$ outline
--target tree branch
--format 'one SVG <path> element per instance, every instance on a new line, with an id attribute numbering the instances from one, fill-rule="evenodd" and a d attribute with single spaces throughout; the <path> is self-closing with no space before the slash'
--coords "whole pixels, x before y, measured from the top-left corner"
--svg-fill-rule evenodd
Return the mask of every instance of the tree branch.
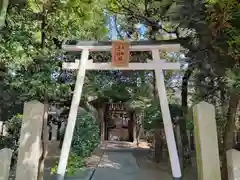
<path id="1" fill-rule="evenodd" d="M 122 40 L 123 38 L 123 36 L 122 36 L 120 31 L 117 25 L 117 15 L 115 15 L 114 18 L 114 23 L 116 30 L 116 31 L 118 35 L 118 37 L 119 35 Z"/>
<path id="2" fill-rule="evenodd" d="M 122 4 L 118 3 L 119 7 L 124 10 L 126 11 L 125 15 L 130 15 L 132 16 L 136 19 L 141 20 L 143 21 L 145 25 L 150 26 L 155 29 L 159 31 L 159 30 L 163 30 L 166 33 L 170 34 L 174 33 L 179 39 L 179 34 L 178 29 L 179 31 L 179 26 L 177 26 L 175 30 L 171 31 L 170 31 L 165 28 L 158 22 L 146 16 L 148 15 L 147 5 L 145 3 L 145 12 L 144 14 L 146 15 L 143 15 L 139 13 L 134 12 L 130 7 L 127 7 Z M 136 6 L 135 3 L 134 6 Z"/>

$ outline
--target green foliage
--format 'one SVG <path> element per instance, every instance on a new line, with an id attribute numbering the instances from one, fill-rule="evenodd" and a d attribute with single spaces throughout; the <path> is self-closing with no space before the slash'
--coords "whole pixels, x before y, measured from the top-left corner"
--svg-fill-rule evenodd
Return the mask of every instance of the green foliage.
<path id="1" fill-rule="evenodd" d="M 18 114 L 12 117 L 12 118 L 5 122 L 6 129 L 7 131 L 7 135 L 2 137 L 0 137 L 0 149 L 3 148 L 8 148 L 13 150 L 12 162 L 15 162 L 12 164 L 13 166 L 17 159 L 17 158 L 19 143 L 20 133 L 22 122 L 22 115 L 20 114 Z"/>
<path id="2" fill-rule="evenodd" d="M 96 121 L 89 113 L 85 112 L 80 112 L 82 113 L 78 113 L 77 120 L 75 128 L 74 136 L 72 144 L 72 152 L 73 152 L 77 155 L 84 157 L 86 157 L 90 155 L 92 151 L 96 148 L 99 143 L 100 137 L 99 138 L 100 132 L 99 127 Z"/>
<path id="3" fill-rule="evenodd" d="M 4 145 L 5 147 L 10 148 L 16 150 L 18 147 L 18 142 L 20 137 L 20 133 L 22 122 L 22 115 L 18 114 L 14 116 L 13 116 L 10 120 L 6 121 L 5 124 L 7 132 L 7 136 L 3 137 L 4 143 L 5 141 Z"/>
<path id="4" fill-rule="evenodd" d="M 208 21 L 210 30 L 211 30 L 214 41 L 214 42 L 213 46 L 219 50 L 222 55 L 228 55 L 237 60 L 239 59 L 240 55 L 240 25 L 238 19 L 239 21 L 240 15 L 240 9 L 239 2 L 236 0 L 219 0 L 214 3 L 210 3 L 210 5 L 207 9 Z M 224 37 L 224 42 L 223 40 Z"/>
<path id="5" fill-rule="evenodd" d="M 67 174 L 69 175 L 73 175 L 75 174 L 77 170 L 81 170 L 84 166 L 84 159 L 83 157 L 76 154 L 72 152 L 71 152 L 69 156 L 67 168 Z M 57 172 L 58 162 L 56 162 L 56 164 L 53 168 L 52 166 L 51 172 L 52 174 L 56 174 Z"/>
<path id="6" fill-rule="evenodd" d="M 159 100 L 154 100 L 150 106 L 149 106 L 145 109 L 144 124 L 144 128 L 150 130 L 150 129 L 163 127 L 163 122 L 161 110 L 159 102 Z M 181 106 L 178 104 L 169 104 L 170 114 L 171 112 L 171 117 L 173 122 L 179 120 L 179 119 L 181 116 Z"/>
<path id="7" fill-rule="evenodd" d="M 22 102 L 31 99 L 43 100 L 47 94 L 50 101 L 67 100 L 71 98 L 72 85 L 65 83 L 58 78 L 53 78 L 54 74 L 60 74 L 64 72 L 61 69 L 62 60 L 66 60 L 66 56 L 59 50 L 59 43 L 66 38 L 72 39 L 91 40 L 100 40 L 107 38 L 105 7 L 110 6 L 114 11 L 126 13 L 129 10 L 122 11 L 120 3 L 130 7 L 136 12 L 145 13 L 144 1 L 132 1 L 129 6 L 129 1 L 101 0 L 56 0 L 50 1 L 32 0 L 28 0 L 25 7 L 20 7 L 16 5 L 9 7 L 6 19 L 6 26 L 1 30 L 0 49 L 0 56 L 1 66 L 7 69 L 7 74 L 4 78 L 5 87 L 4 92 L 9 92 L 9 96 L 15 95 L 17 101 Z M 87 101 L 89 97 L 97 97 L 116 102 L 119 101 L 127 102 L 132 109 L 137 110 L 146 110 L 146 127 L 153 128 L 161 124 L 161 115 L 159 103 L 153 95 L 153 86 L 155 79 L 152 72 L 122 72 L 116 71 L 108 72 L 88 72 L 86 76 L 83 92 L 83 101 Z M 70 155 L 68 166 L 68 173 L 72 174 L 76 169 L 83 167 L 84 158 L 90 155 L 92 151 L 99 143 L 99 129 L 98 125 L 93 117 L 86 113 L 82 113 L 78 118 L 72 144 L 72 151 Z M 158 20 L 159 16 L 163 17 L 171 1 L 157 1 L 147 4 L 151 11 L 149 15 L 154 20 Z M 121 18 L 125 21 L 126 28 L 132 27 L 128 20 L 129 16 Z M 169 30 L 176 26 L 166 22 L 164 27 Z M 7 104 L 4 95 L 0 92 L 1 100 L 1 104 Z M 165 81 L 169 81 L 175 75 L 168 73 Z M 137 55 L 137 59 L 145 59 L 146 54 Z M 174 118 L 178 112 L 175 108 L 173 112 Z M 75 59 L 67 55 L 67 60 L 73 60 Z M 20 133 L 13 130 L 12 134 Z M 135 17 L 131 19 L 138 23 Z M 106 54 L 101 54 L 105 58 Z M 145 24 L 148 21 L 143 20 Z M 67 72 L 68 76 L 71 73 Z"/>
<path id="8" fill-rule="evenodd" d="M 154 100 L 156 101 L 153 101 L 151 105 L 145 109 L 144 124 L 144 128 L 148 130 L 161 127 L 162 125 L 162 115 L 160 109 L 160 105 L 158 100 Z"/>
<path id="9" fill-rule="evenodd" d="M 75 171 L 82 169 L 84 166 L 84 157 L 83 157 L 71 152 L 69 156 L 67 168 L 67 174 L 69 175 L 73 175 L 77 172 Z"/>
<path id="10" fill-rule="evenodd" d="M 67 172 L 69 175 L 73 175 L 76 171 L 84 167 L 84 161 L 86 157 L 90 156 L 93 151 L 99 145 L 100 139 L 100 131 L 99 126 L 96 121 L 91 114 L 85 111 L 79 111 L 78 114 L 72 143 L 71 148 L 71 152 L 68 161 Z M 57 167 L 57 163 L 52 169 L 52 173 L 56 173 Z"/>
<path id="11" fill-rule="evenodd" d="M 239 67 L 235 67 L 232 69 L 227 71 L 227 75 L 228 85 L 231 89 L 237 93 L 240 93 L 240 69 Z"/>
<path id="12" fill-rule="evenodd" d="M 27 4 L 24 8 L 18 9 L 21 7 L 15 6 L 11 6 L 8 10 L 8 14 L 6 20 L 7 24 L 1 32 L 2 37 L 0 40 L 0 58 L 6 67 L 15 70 L 19 68 L 25 68 L 30 63 L 37 59 L 45 62 L 51 64 L 55 56 L 59 56 L 58 52 L 57 45 L 54 39 L 60 42 L 66 38 L 89 40 L 104 38 L 106 37 L 105 16 L 103 13 L 103 9 L 105 5 L 104 0 L 89 1 L 52 1 L 44 2 L 39 0 L 35 1 L 29 0 Z"/>
<path id="13" fill-rule="evenodd" d="M 7 9 L 9 2 L 9 0 L 2 0 L 0 3 L 0 30 L 5 24 L 5 20 Z"/>
<path id="14" fill-rule="evenodd" d="M 45 60 L 39 59 L 35 60 L 30 64 L 26 67 L 24 69 L 22 68 L 18 71 L 15 72 L 15 76 L 14 77 L 11 81 L 11 87 L 21 92 L 21 98 L 27 100 L 32 99 L 36 99 L 43 100 L 45 94 L 47 93 L 48 97 L 50 100 L 54 100 L 68 98 L 71 93 L 71 87 L 67 84 L 62 83 L 53 78 L 53 73 L 60 73 L 61 71 L 60 66 L 59 68 L 58 62 L 50 60 L 52 59 L 50 58 L 43 59 Z"/>
<path id="15" fill-rule="evenodd" d="M 15 137 L 14 139 L 16 139 L 16 143 L 20 137 L 20 133 L 22 122 L 23 115 L 19 114 L 18 114 L 14 116 L 11 119 L 5 123 L 7 129 L 8 135 Z"/>
<path id="16" fill-rule="evenodd" d="M 101 0 L 87 1 L 83 0 L 77 1 L 68 1 L 56 0 L 52 1 L 28 0 L 24 6 L 16 4 L 11 4 L 8 9 L 6 19 L 6 24 L 0 31 L 1 36 L 0 41 L 0 70 L 4 69 L 6 73 L 0 80 L 0 101 L 4 106 L 0 107 L 1 119 L 4 112 L 12 111 L 12 108 L 16 103 L 21 104 L 25 101 L 35 99 L 42 101 L 47 96 L 50 101 L 60 100 L 65 102 L 70 99 L 72 90 L 70 84 L 66 84 L 65 81 L 70 73 L 65 73 L 61 68 L 62 62 L 65 57 L 64 53 L 60 51 L 62 41 L 67 38 L 87 40 L 104 39 L 108 38 L 105 24 L 106 20 L 104 12 L 104 8 L 106 4 L 105 0 Z M 68 55 L 67 59 L 72 59 Z"/>

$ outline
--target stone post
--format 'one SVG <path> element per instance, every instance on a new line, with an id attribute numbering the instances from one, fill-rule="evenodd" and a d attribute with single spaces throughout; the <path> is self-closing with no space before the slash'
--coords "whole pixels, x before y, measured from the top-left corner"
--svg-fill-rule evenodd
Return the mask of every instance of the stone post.
<path id="1" fill-rule="evenodd" d="M 175 132 L 176 142 L 178 150 L 180 165 L 182 169 L 183 167 L 183 158 L 184 152 L 181 138 L 181 134 L 180 125 L 177 123 L 175 126 Z"/>
<path id="2" fill-rule="evenodd" d="M 0 137 L 3 133 L 3 121 L 0 121 Z"/>
<path id="3" fill-rule="evenodd" d="M 41 138 L 43 122 L 44 109 L 44 105 L 43 104 L 39 102 L 34 100 L 35 101 L 31 101 L 24 104 L 24 109 L 22 125 L 21 130 L 20 138 L 19 142 L 20 142 L 19 148 L 17 165 L 16 174 L 16 179 L 14 180 L 37 180 L 38 168 L 39 160 L 41 153 Z"/>
<path id="4" fill-rule="evenodd" d="M 233 133 L 234 133 L 234 144 L 237 144 L 238 142 L 237 133 L 236 129 Z"/>
<path id="5" fill-rule="evenodd" d="M 163 156 L 163 144 L 162 137 L 161 128 L 155 128 L 154 134 L 155 138 L 154 136 L 155 141 L 154 146 L 155 144 L 154 149 L 155 147 L 155 152 L 154 156 L 155 156 L 154 158 L 157 163 L 159 163 Z"/>
<path id="6" fill-rule="evenodd" d="M 50 140 L 50 135 L 51 129 L 49 125 L 47 127 L 48 139 L 49 142 Z"/>
<path id="7" fill-rule="evenodd" d="M 101 142 L 105 141 L 105 120 L 103 119 L 101 119 Z"/>
<path id="8" fill-rule="evenodd" d="M 6 148 L 2 149 L 0 151 L 0 180 L 8 180 L 9 176 L 10 167 L 11 163 L 12 152 L 14 152 L 10 149 Z"/>
<path id="9" fill-rule="evenodd" d="M 138 142 L 140 142 L 140 141 L 144 136 L 144 111 L 141 111 L 139 115 L 140 117 L 139 125 L 139 129 Z"/>
<path id="10" fill-rule="evenodd" d="M 237 143 L 240 143 L 240 133 L 238 129 L 237 134 Z"/>
<path id="11" fill-rule="evenodd" d="M 133 143 L 136 144 L 137 144 L 137 124 L 136 119 L 137 121 L 135 111 L 133 115 L 133 121 L 132 119 L 133 125 Z"/>
<path id="12" fill-rule="evenodd" d="M 209 104 L 206 102 L 200 102 L 200 103 L 194 106 L 193 109 L 194 128 L 195 138 L 196 152 L 197 156 L 198 178 L 198 180 L 221 180 L 220 165 L 219 153 L 218 144 L 217 132 L 215 116 L 215 110 L 213 105 Z"/>
<path id="13" fill-rule="evenodd" d="M 2 122 L 4 121 L 0 121 L 0 136 L 6 136 L 7 134 L 6 125 Z"/>
<path id="14" fill-rule="evenodd" d="M 236 149 L 231 149 L 226 152 L 227 157 L 227 161 L 228 175 L 228 180 L 236 180 L 240 179 L 240 151 L 234 150 Z"/>
<path id="15" fill-rule="evenodd" d="M 191 131 L 189 130 L 187 130 L 187 134 L 188 144 L 188 148 L 191 153 Z"/>
<path id="16" fill-rule="evenodd" d="M 3 136 L 7 136 L 8 134 L 6 124 L 3 124 L 3 130 L 2 134 Z"/>
<path id="17" fill-rule="evenodd" d="M 52 127 L 52 135 L 51 140 L 56 141 L 58 136 L 58 125 L 56 125 L 52 123 L 51 125 Z"/>
<path id="18" fill-rule="evenodd" d="M 105 134 L 106 130 L 105 117 L 105 105 L 103 105 L 99 110 L 100 122 L 101 120 L 100 124 L 101 122 L 101 131 L 100 129 L 101 137 L 101 142 L 105 141 Z"/>

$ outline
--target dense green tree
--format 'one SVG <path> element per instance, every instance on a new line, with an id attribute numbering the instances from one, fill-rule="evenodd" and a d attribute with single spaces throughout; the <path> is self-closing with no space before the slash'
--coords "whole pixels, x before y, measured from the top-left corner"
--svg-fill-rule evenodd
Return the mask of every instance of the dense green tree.
<path id="1" fill-rule="evenodd" d="M 187 65 L 186 69 L 178 73 L 169 72 L 165 73 L 167 87 L 173 118 L 181 114 L 182 143 L 186 147 L 186 127 L 189 120 L 189 106 L 202 100 L 206 101 L 215 105 L 216 109 L 219 137 L 223 137 L 222 151 L 224 156 L 226 150 L 233 147 L 233 132 L 240 95 L 239 43 L 240 33 L 240 9 L 238 0 L 207 0 L 203 1 L 185 0 L 164 0 L 160 1 L 154 0 L 147 1 L 125 0 L 97 0 L 89 1 L 83 0 L 77 1 L 73 0 L 65 1 L 34 1 L 30 0 L 23 2 L 3 0 L 0 6 L 1 13 L 0 26 L 0 101 L 2 105 L 0 109 L 1 120 L 6 120 L 21 109 L 22 102 L 32 99 L 43 101 L 47 97 L 49 101 L 62 101 L 66 105 L 70 104 L 75 78 L 75 72 L 63 71 L 61 65 L 63 61 L 74 61 L 75 58 L 79 58 L 81 54 L 67 53 L 61 52 L 61 42 L 67 38 L 86 40 L 107 39 L 106 17 L 114 14 L 119 38 L 124 39 L 138 40 L 142 38 L 156 40 L 176 39 L 185 49 L 185 58 L 179 54 L 172 54 L 160 53 L 170 61 L 180 61 Z M 83 92 L 81 105 L 86 105 L 90 97 L 102 98 L 109 102 L 125 102 L 132 108 L 140 111 L 145 110 L 145 124 L 148 129 L 155 128 L 156 122 L 161 122 L 161 118 L 155 84 L 155 76 L 154 72 L 104 71 L 97 71 L 93 72 L 87 72 Z M 91 57 L 100 63 L 110 59 L 109 53 L 91 53 Z M 132 60 L 143 62 L 151 55 L 144 53 L 133 53 Z M 174 94 L 181 88 L 181 102 Z M 145 26 L 145 31 L 140 30 L 139 26 Z"/>
<path id="2" fill-rule="evenodd" d="M 15 114 L 11 108 L 16 104 L 21 104 L 25 101 L 36 99 L 45 103 L 48 99 L 49 103 L 56 101 L 68 102 L 71 97 L 72 85 L 68 83 L 70 77 L 70 83 L 74 83 L 74 79 L 71 72 L 66 72 L 61 69 L 61 64 L 65 59 L 74 60 L 74 56 L 66 56 L 65 52 L 61 52 L 61 47 L 62 41 L 69 38 L 74 39 L 79 38 L 83 40 L 98 39 L 107 37 L 107 31 L 105 26 L 106 20 L 103 9 L 105 5 L 105 1 L 35 1 L 29 0 L 24 5 L 20 3 L 10 3 L 7 9 L 6 15 L 4 18 L 5 26 L 1 25 L 0 52 L 1 75 L 0 84 L 0 102 L 6 106 L 1 106 L 1 119 L 6 120 Z M 42 153 L 38 179 L 43 179 L 42 175 L 44 158 L 46 153 Z M 3 117 L 3 112 L 10 111 L 10 113 Z"/>
<path id="3" fill-rule="evenodd" d="M 61 70 L 61 62 L 67 57 L 61 51 L 61 42 L 67 38 L 72 39 L 79 38 L 83 40 L 97 39 L 107 37 L 107 31 L 105 25 L 106 19 L 102 9 L 105 6 L 104 1 L 80 2 L 82 1 L 53 1 L 49 2 L 41 1 L 30 1 L 22 8 L 18 4 L 9 6 L 6 18 L 6 24 L 1 31 L 0 47 L 1 67 L 4 72 L 1 81 L 1 88 L 3 92 L 1 94 L 2 104 L 7 101 L 13 101 L 5 98 L 11 97 L 12 93 L 16 94 L 15 99 L 19 96 L 23 97 L 22 101 L 32 99 L 38 99 L 42 101 L 45 95 L 48 94 L 49 98 L 53 100 L 61 98 L 65 98 L 70 95 L 70 86 L 62 83 L 73 73 L 68 73 Z M 67 58 L 73 58 L 68 56 Z"/>
<path id="4" fill-rule="evenodd" d="M 239 14 L 240 10 L 238 0 L 200 1 L 186 0 L 168 1 L 170 0 L 157 1 L 153 0 L 149 1 L 119 1 L 111 0 L 109 3 L 109 10 L 117 15 L 123 24 L 122 30 L 127 31 L 127 34 L 133 37 L 141 32 L 136 27 L 140 24 L 144 24 L 147 28 L 143 35 L 149 39 L 178 39 L 182 46 L 188 50 L 186 54 L 188 67 L 185 71 L 182 77 L 182 101 L 183 121 L 187 119 L 188 103 L 188 84 L 193 85 L 195 94 L 192 99 L 194 103 L 204 100 L 216 105 L 217 113 L 222 114 L 224 121 L 226 126 L 222 126 L 225 132 L 224 138 L 225 140 L 225 148 L 229 149 L 233 146 L 232 137 L 235 117 L 239 100 L 239 71 Z M 183 144 L 186 144 L 184 138 L 184 134 L 186 123 L 182 123 L 181 127 L 183 131 Z M 124 22 L 129 22 L 126 27 Z"/>

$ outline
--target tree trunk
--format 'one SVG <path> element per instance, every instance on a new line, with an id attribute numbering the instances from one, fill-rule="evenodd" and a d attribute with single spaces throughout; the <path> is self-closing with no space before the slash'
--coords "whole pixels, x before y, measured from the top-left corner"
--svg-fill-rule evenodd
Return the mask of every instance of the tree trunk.
<path id="1" fill-rule="evenodd" d="M 4 64 L 2 63 L 0 63 L 0 95 L 1 93 L 0 101 L 2 101 L 1 104 L 4 103 L 4 102 L 2 98 L 4 93 L 4 80 L 6 72 L 7 71 Z M 1 105 L 0 108 L 0 122 L 1 120 L 1 119 L 3 111 L 3 107 Z"/>
<path id="2" fill-rule="evenodd" d="M 184 162 L 183 158 L 184 158 L 183 154 L 184 156 L 183 148 L 184 150 L 183 145 L 181 138 L 181 134 L 180 125 L 178 124 L 176 124 L 175 129 L 175 137 L 178 151 L 179 159 L 181 168 L 183 169 L 184 165 L 183 162 Z"/>
<path id="3" fill-rule="evenodd" d="M 7 13 L 8 6 L 9 4 L 9 0 L 2 0 L 0 3 L 1 3 L 0 8 L 1 6 L 0 10 L 1 14 L 0 17 L 0 29 L 2 29 L 5 25 L 5 21 Z"/>
<path id="4" fill-rule="evenodd" d="M 182 145 L 179 147 L 178 147 L 180 159 L 181 166 L 185 164 L 184 159 L 184 148 L 188 148 L 188 143 L 186 127 L 186 122 L 188 111 L 188 82 L 190 77 L 193 72 L 193 67 L 191 66 L 189 66 L 187 70 L 185 72 L 183 77 L 182 78 L 182 88 L 181 95 L 182 103 L 181 101 L 182 109 L 182 117 L 180 121 L 179 122 L 181 133 L 181 137 Z"/>
<path id="5" fill-rule="evenodd" d="M 163 146 L 163 142 L 162 138 L 163 139 L 162 137 L 161 128 L 156 128 L 154 133 L 155 137 L 155 154 L 154 158 L 155 162 L 159 163 L 162 158 Z"/>
<path id="6" fill-rule="evenodd" d="M 234 145 L 234 132 L 233 134 L 235 127 L 235 120 L 238 106 L 240 99 L 240 95 L 236 93 L 231 93 L 230 97 L 228 110 L 227 115 L 227 123 L 225 128 L 224 139 L 224 149 L 222 166 L 222 170 L 223 180 L 227 180 L 228 178 L 227 166 L 226 151 L 232 149 Z"/>
<path id="7" fill-rule="evenodd" d="M 48 136 L 49 135 L 48 128 L 48 107 L 49 107 L 47 102 L 45 102 L 44 105 L 44 113 L 43 120 L 42 137 L 42 153 L 39 160 L 38 171 L 38 175 L 37 180 L 44 180 L 44 163 L 47 156 L 48 150 L 47 152 Z"/>
<path id="8" fill-rule="evenodd" d="M 48 99 L 47 92 L 45 92 L 44 103 L 44 113 L 43 120 L 42 137 L 42 153 L 39 160 L 38 171 L 38 175 L 37 180 L 43 180 L 44 178 L 44 162 L 47 155 L 47 151 L 48 135 L 49 135 L 48 128 L 48 107 L 49 109 L 48 103 Z M 46 30 L 46 23 L 47 13 L 46 6 L 47 5 L 43 4 L 43 10 L 41 13 L 41 49 L 44 49 L 45 45 L 46 35 L 45 28 Z"/>
<path id="9" fill-rule="evenodd" d="M 105 137 L 106 127 L 104 116 L 105 112 L 105 104 L 103 104 L 101 108 L 98 109 L 99 116 L 100 120 L 100 132 L 101 142 L 105 141 Z"/>

